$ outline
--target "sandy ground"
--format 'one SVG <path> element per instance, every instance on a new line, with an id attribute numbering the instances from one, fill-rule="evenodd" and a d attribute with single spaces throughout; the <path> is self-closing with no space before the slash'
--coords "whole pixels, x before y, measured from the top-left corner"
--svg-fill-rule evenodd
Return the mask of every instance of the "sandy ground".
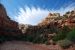
<path id="1" fill-rule="evenodd" d="M 7 41 L 9 42 L 4 42 L 4 43 L 0 45 L 0 50 L 61 50 L 57 45 L 53 46 L 54 45 L 48 45 L 48 46 L 44 44 L 34 44 L 26 42 L 20 41 Z"/>

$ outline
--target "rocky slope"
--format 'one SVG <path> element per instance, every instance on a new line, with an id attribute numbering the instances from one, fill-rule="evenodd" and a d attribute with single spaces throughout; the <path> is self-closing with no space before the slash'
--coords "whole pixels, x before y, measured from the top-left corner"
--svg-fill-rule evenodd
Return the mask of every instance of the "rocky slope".
<path id="1" fill-rule="evenodd" d="M 62 27 L 64 25 L 69 26 L 73 26 L 74 25 L 75 27 L 75 10 L 73 10 L 69 12 L 65 12 L 67 13 L 62 16 L 61 17 L 59 13 L 52 13 L 54 14 L 49 13 L 49 15 L 43 20 L 42 21 L 42 22 L 38 24 L 39 26 L 46 25 L 50 24 L 52 22 L 53 23 L 57 23 L 61 25 Z"/>

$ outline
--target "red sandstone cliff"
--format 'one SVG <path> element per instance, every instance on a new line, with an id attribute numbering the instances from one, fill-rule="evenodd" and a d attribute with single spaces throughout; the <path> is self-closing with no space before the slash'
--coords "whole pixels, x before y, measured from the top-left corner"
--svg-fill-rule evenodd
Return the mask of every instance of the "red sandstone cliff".
<path id="1" fill-rule="evenodd" d="M 6 11 L 3 5 L 1 3 L 0 6 L 0 34 L 12 34 L 10 33 L 14 34 L 18 33 L 17 34 L 19 33 L 18 23 L 10 19 L 6 12 Z"/>

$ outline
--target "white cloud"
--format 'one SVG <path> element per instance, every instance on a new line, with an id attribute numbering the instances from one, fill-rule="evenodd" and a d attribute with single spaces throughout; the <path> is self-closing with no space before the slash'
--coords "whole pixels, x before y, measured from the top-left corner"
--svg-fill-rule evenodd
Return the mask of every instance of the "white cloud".
<path id="1" fill-rule="evenodd" d="M 15 19 L 17 22 L 25 24 L 30 24 L 35 25 L 44 18 L 46 17 L 44 16 L 47 16 L 49 12 L 50 11 L 39 8 L 32 7 L 31 10 L 29 7 L 25 7 L 25 9 L 21 8 L 20 8 L 18 13 Z"/>
<path id="2" fill-rule="evenodd" d="M 63 7 L 63 6 L 58 10 L 47 10 L 37 7 L 39 8 L 31 7 L 31 8 L 26 6 L 25 8 L 21 8 L 23 7 L 19 8 L 19 12 L 17 12 L 17 14 L 14 19 L 18 22 L 24 24 L 30 24 L 34 25 L 38 24 L 41 20 L 47 16 L 49 12 L 54 13 L 60 13 L 61 15 L 65 14 L 65 12 L 73 10 L 75 8 L 74 4 L 75 6 L 75 3 L 73 3 L 68 6 Z"/>

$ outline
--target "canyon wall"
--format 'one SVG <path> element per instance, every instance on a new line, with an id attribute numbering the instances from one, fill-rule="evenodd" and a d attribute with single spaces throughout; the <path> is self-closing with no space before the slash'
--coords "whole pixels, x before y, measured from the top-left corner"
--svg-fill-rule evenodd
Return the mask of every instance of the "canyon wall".
<path id="1" fill-rule="evenodd" d="M 10 19 L 8 15 L 7 14 L 6 10 L 2 4 L 0 4 L 0 34 L 19 34 L 20 32 L 18 25 L 18 23 Z"/>

